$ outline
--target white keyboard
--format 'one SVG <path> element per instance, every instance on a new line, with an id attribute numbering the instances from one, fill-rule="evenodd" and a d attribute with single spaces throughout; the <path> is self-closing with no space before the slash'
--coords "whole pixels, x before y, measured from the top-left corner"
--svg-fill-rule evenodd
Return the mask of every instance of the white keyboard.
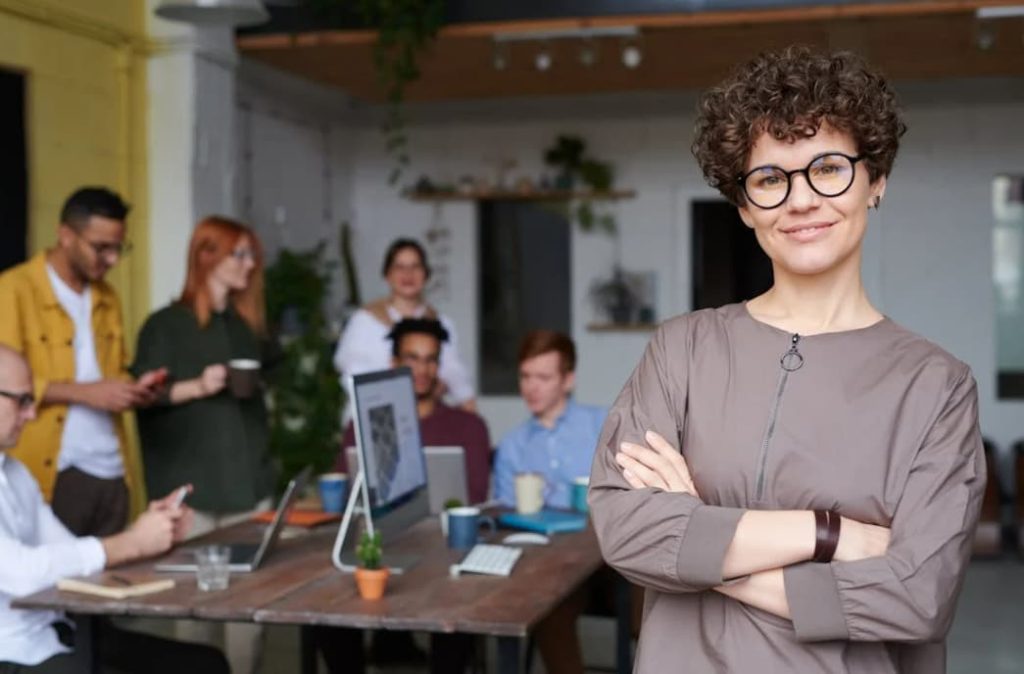
<path id="1" fill-rule="evenodd" d="M 461 572 L 494 575 L 508 577 L 522 553 L 522 548 L 489 544 L 477 544 L 470 551 L 460 564 L 455 565 L 452 570 L 456 575 Z"/>

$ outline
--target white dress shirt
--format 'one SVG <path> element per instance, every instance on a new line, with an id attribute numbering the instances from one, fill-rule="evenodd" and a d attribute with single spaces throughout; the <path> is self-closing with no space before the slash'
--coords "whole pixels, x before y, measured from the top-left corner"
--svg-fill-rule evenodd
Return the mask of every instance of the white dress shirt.
<path id="1" fill-rule="evenodd" d="M 0 661 L 32 666 L 68 649 L 60 643 L 51 624 L 64 618 L 61 613 L 51 611 L 11 609 L 10 604 L 13 599 L 28 595 L 53 585 L 61 578 L 94 573 L 104 568 L 106 561 L 104 549 L 99 540 L 92 537 L 76 538 L 59 522 L 43 499 L 37 484 L 27 469 L 19 462 L 0 451 Z"/>
<path id="2" fill-rule="evenodd" d="M 68 408 L 62 434 L 61 447 L 58 459 L 58 471 L 73 466 L 97 478 L 111 479 L 123 476 L 124 468 L 113 419 L 110 413 L 82 405 L 72 404 Z M 56 298 L 75 325 L 75 382 L 93 382 L 103 380 L 103 375 L 97 360 L 92 323 L 92 301 L 90 287 L 79 294 L 68 286 L 48 264 L 47 270 Z"/>
<path id="3" fill-rule="evenodd" d="M 392 343 L 387 337 L 392 327 L 384 324 L 366 309 L 359 309 L 350 318 L 340 339 L 334 357 L 335 368 L 344 376 L 392 368 Z M 444 315 L 439 315 L 439 319 L 449 336 L 448 342 L 442 344 L 438 376 L 447 386 L 447 397 L 455 406 L 474 398 L 474 388 L 458 351 L 458 340 L 453 323 Z M 388 313 L 391 320 L 396 323 L 403 318 L 397 310 L 389 306 Z M 427 309 L 424 305 L 415 317 L 422 318 Z M 351 400 L 346 415 L 346 420 L 351 418 Z"/>

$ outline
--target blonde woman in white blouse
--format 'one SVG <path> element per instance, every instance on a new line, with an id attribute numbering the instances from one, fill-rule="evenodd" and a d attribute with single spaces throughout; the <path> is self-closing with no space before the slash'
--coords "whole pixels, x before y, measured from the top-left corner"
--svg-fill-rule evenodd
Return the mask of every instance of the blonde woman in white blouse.
<path id="1" fill-rule="evenodd" d="M 391 344 L 387 336 L 394 324 L 405 318 L 432 318 L 440 321 L 448 332 L 450 340 L 442 347 L 437 395 L 466 410 L 475 411 L 475 392 L 467 371 L 459 356 L 457 334 L 452 321 L 425 302 L 423 295 L 430 269 L 425 250 L 415 239 L 401 238 L 391 243 L 385 255 L 382 274 L 392 291 L 389 296 L 369 303 L 360 309 L 350 318 L 340 339 L 334 357 L 334 365 L 343 377 L 391 367 Z M 351 416 L 349 407 L 346 411 L 346 419 Z"/>

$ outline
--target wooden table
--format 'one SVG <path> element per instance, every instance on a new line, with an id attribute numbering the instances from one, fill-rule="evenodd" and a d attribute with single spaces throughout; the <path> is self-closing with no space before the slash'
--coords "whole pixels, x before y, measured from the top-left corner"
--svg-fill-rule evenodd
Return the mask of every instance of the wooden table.
<path id="1" fill-rule="evenodd" d="M 59 610 L 76 615 L 81 643 L 75 650 L 90 671 L 97 671 L 93 621 L 96 616 L 126 616 L 231 621 L 305 626 L 326 625 L 373 629 L 406 630 L 486 635 L 498 638 L 499 672 L 512 674 L 522 671 L 520 644 L 543 618 L 579 587 L 603 564 L 594 531 L 555 535 L 549 545 L 526 547 L 510 578 L 466 574 L 452 579 L 448 568 L 465 554 L 447 549 L 435 517 L 419 523 L 385 550 L 385 562 L 388 553 L 419 555 L 419 562 L 403 574 L 391 576 L 384 599 L 366 602 L 358 597 L 353 578 L 334 569 L 329 556 L 335 533 L 334 526 L 281 542 L 256 573 L 233 574 L 227 591 L 199 592 L 192 574 L 168 574 L 179 581 L 172 590 L 125 600 L 113 600 L 49 589 L 16 601 L 14 607 Z M 628 586 L 622 580 L 618 603 L 618 631 L 617 670 L 624 674 L 631 668 L 628 599 Z M 210 534 L 206 541 L 258 540 L 261 526 L 248 523 Z M 153 560 L 120 567 L 117 574 L 134 579 L 152 578 Z M 303 647 L 303 672 L 315 672 L 315 656 Z"/>

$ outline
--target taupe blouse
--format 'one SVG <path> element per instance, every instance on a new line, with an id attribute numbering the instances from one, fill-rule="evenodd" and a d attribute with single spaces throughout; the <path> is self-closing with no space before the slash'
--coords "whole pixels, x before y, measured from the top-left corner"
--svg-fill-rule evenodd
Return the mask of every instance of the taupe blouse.
<path id="1" fill-rule="evenodd" d="M 945 641 L 966 567 L 985 483 L 984 458 L 977 417 L 976 387 L 968 367 L 936 346 L 887 319 L 863 329 L 803 337 L 790 334 L 754 319 L 741 303 L 681 316 L 662 324 L 609 413 L 593 463 L 590 498 L 593 519 L 606 562 L 646 590 L 636 671 L 655 673 L 757 672 L 934 673 L 945 671 Z M 853 562 L 801 563 L 783 570 L 792 620 L 783 619 L 712 591 L 722 579 L 723 559 L 743 510 L 833 509 L 854 520 L 891 527 L 891 544 L 885 556 Z M 613 457 L 621 441 L 641 442 L 647 428 L 679 443 L 701 497 L 629 487 Z"/>

